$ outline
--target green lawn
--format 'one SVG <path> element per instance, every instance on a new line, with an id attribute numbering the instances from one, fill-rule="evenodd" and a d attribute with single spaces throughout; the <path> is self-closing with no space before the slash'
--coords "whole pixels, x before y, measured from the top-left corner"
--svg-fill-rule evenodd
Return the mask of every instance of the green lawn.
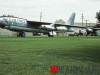
<path id="1" fill-rule="evenodd" d="M 86 67 L 87 66 L 99 66 L 100 68 L 100 37 L 56 37 L 52 38 L 44 37 L 28 37 L 24 38 L 6 37 L 0 37 L 0 75 L 51 75 L 50 72 L 50 66 L 54 65 L 61 66 L 74 66 L 74 65 Z M 62 72 L 60 72 L 56 75 L 83 75 L 81 74 L 65 74 Z M 90 75 L 88 74 L 82 74 L 85 75 Z M 93 75 L 95 75 L 94 73 Z M 99 73 L 98 75 L 100 75 Z"/>

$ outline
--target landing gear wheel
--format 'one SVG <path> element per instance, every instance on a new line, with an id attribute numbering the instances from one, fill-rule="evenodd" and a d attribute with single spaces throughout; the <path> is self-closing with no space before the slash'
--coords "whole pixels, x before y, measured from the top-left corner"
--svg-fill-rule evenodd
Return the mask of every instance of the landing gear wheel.
<path id="1" fill-rule="evenodd" d="M 48 37 L 54 37 L 54 35 L 50 35 L 50 33 L 48 33 Z"/>
<path id="2" fill-rule="evenodd" d="M 17 37 L 25 37 L 26 36 L 25 32 L 18 32 L 17 35 Z"/>

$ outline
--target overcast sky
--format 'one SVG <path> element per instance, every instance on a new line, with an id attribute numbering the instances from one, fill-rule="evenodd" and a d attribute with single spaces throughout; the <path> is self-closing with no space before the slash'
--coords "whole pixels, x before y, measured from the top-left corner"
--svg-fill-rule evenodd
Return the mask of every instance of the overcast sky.
<path id="1" fill-rule="evenodd" d="M 41 11 L 43 15 L 42 16 L 42 21 L 51 22 L 53 22 L 58 19 L 63 19 L 64 21 L 68 21 L 67 20 L 73 11 L 74 12 L 76 13 L 76 17 L 75 22 L 81 22 L 81 15 L 83 12 L 84 16 L 84 20 L 87 20 L 85 19 L 90 20 L 87 22 L 96 22 L 96 17 L 95 19 L 96 13 L 97 12 L 100 10 L 100 0 L 0 0 L 0 15 L 7 14 L 8 16 L 8 14 L 23 18 L 30 20 L 32 20 L 39 21 L 40 19 L 39 20 L 40 14 Z"/>

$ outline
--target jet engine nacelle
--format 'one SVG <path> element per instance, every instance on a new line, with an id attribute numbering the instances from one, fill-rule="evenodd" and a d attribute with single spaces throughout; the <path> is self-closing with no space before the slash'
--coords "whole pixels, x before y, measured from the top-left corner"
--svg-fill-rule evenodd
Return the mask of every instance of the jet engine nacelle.
<path id="1" fill-rule="evenodd" d="M 57 27 L 57 30 L 60 31 L 66 31 L 69 30 L 65 27 Z"/>
<path id="2" fill-rule="evenodd" d="M 54 31 L 55 30 L 54 26 L 50 25 L 43 25 L 39 28 L 46 30 Z"/>
<path id="3" fill-rule="evenodd" d="M 87 34 L 87 35 L 96 36 L 97 34 L 97 30 L 94 30 L 89 28 L 86 30 Z"/>
<path id="4" fill-rule="evenodd" d="M 89 32 L 93 32 L 93 29 L 88 28 L 86 31 Z"/>

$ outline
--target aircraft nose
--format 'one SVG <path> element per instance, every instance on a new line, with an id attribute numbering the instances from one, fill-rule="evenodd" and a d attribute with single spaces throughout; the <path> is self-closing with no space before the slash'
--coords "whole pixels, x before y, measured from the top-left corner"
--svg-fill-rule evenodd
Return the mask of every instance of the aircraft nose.
<path id="1" fill-rule="evenodd" d="M 6 21 L 2 18 L 0 18 L 0 27 L 6 26 L 7 25 Z"/>

